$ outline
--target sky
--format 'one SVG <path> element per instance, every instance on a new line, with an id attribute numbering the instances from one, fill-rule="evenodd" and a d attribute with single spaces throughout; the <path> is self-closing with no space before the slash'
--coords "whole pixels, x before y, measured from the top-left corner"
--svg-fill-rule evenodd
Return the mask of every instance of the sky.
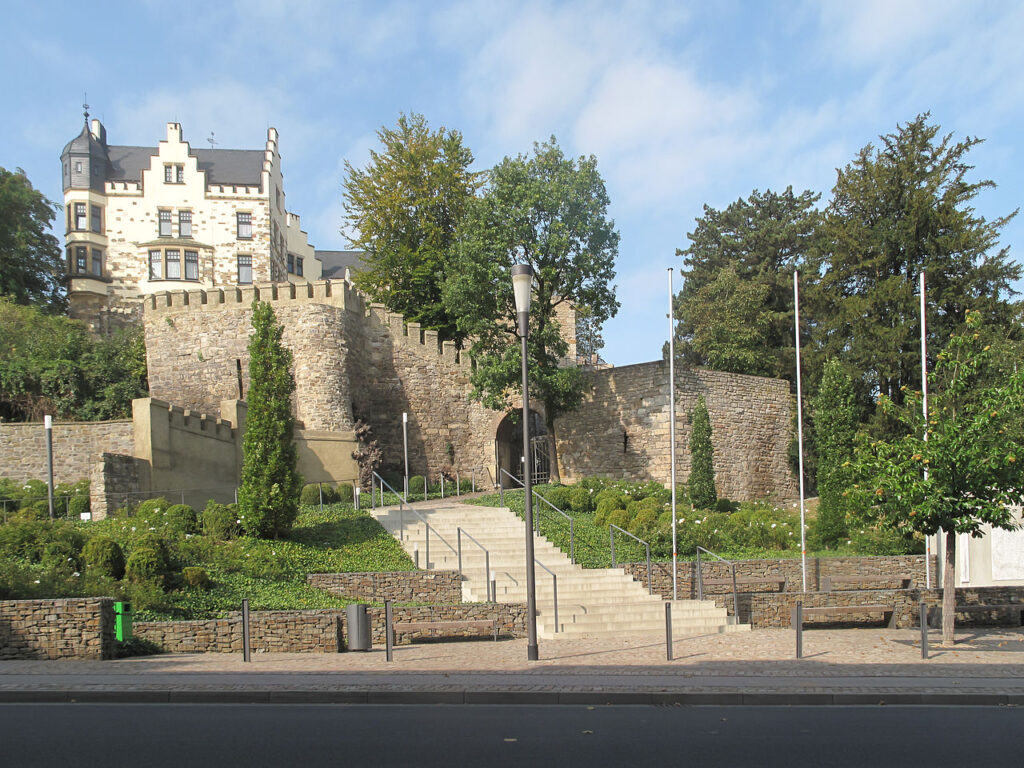
<path id="1" fill-rule="evenodd" d="M 109 144 L 153 146 L 166 135 L 166 122 L 178 121 L 191 145 L 204 149 L 212 131 L 220 148 L 263 149 L 269 125 L 279 129 L 287 202 L 318 249 L 345 249 L 342 227 L 344 162 L 364 167 L 380 127 L 393 125 L 401 113 L 421 112 L 432 126 L 460 130 L 481 171 L 554 135 L 567 155 L 595 155 L 611 200 L 610 212 L 621 236 L 615 281 L 621 310 L 605 325 L 603 358 L 617 366 L 657 359 L 668 336 L 668 275 L 705 205 L 720 208 L 756 190 L 813 189 L 826 204 L 837 173 L 862 147 L 924 112 L 958 140 L 973 135 L 986 140 L 970 154 L 975 180 L 991 179 L 999 185 L 976 199 L 976 210 L 990 220 L 1015 211 L 1024 197 L 1024 162 L 1020 142 L 1024 112 L 1024 2 L 938 0 L 639 2 L 341 2 L 337 0 L 246 0 L 239 2 L 0 2 L 7 33 L 0 51 L 0 167 L 24 169 L 35 186 L 54 201 L 62 200 L 59 153 L 81 129 L 83 97 L 106 127 Z M 1019 263 L 1024 253 L 1024 216 L 1005 227 L 1001 241 Z"/>

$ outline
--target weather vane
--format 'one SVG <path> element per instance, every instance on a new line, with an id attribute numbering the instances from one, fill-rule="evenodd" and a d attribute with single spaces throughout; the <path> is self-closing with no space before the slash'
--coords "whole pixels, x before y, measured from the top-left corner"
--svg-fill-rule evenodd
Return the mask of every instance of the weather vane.
<path id="1" fill-rule="evenodd" d="M 89 117 L 89 105 L 87 102 L 87 93 L 83 93 L 83 105 L 85 122 L 88 123 Z"/>
<path id="2" fill-rule="evenodd" d="M 212 150 L 218 143 L 215 139 L 215 133 L 211 130 L 210 136 L 206 139 L 209 143 Z"/>

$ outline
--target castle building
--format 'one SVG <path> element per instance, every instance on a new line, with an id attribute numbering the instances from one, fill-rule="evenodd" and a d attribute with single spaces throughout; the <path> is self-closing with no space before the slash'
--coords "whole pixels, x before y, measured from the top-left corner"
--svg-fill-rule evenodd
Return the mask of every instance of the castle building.
<path id="1" fill-rule="evenodd" d="M 195 149 L 184 139 L 180 123 L 167 123 L 167 136 L 154 147 L 108 145 L 104 126 L 86 115 L 85 127 L 61 152 L 65 212 L 69 315 L 87 322 L 94 331 L 103 332 L 140 319 L 143 297 L 156 292 L 283 282 L 301 283 L 321 279 L 321 264 L 296 214 L 287 212 L 277 130 L 270 127 L 263 150 Z"/>

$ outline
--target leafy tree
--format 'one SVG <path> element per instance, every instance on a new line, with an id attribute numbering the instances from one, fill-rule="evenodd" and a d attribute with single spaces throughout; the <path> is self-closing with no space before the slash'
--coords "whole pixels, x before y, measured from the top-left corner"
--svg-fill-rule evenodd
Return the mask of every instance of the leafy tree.
<path id="1" fill-rule="evenodd" d="M 0 296 L 0 420 L 40 420 L 45 413 L 61 419 L 88 420 L 123 418 L 131 415 L 131 399 L 147 396 L 146 358 L 141 326 L 129 327 L 106 338 L 96 339 L 81 322 L 61 316 L 44 314 L 39 307 L 17 305 Z"/>
<path id="2" fill-rule="evenodd" d="M 577 357 L 582 360 L 584 365 L 593 364 L 599 360 L 599 352 L 604 346 L 604 342 L 601 325 L 590 308 L 584 305 L 576 306 L 576 330 L 575 328 L 577 351 Z"/>
<path id="3" fill-rule="evenodd" d="M 291 372 L 292 354 L 281 342 L 283 331 L 270 304 L 258 301 L 253 303 L 252 332 L 248 349 L 250 360 L 250 386 L 244 439 L 242 475 L 238 495 L 242 524 L 247 534 L 263 538 L 277 538 L 289 532 L 297 514 L 302 480 L 296 470 L 297 457 L 294 436 L 295 422 L 292 411 L 292 395 L 296 386 Z"/>
<path id="4" fill-rule="evenodd" d="M 808 291 L 808 303 L 817 326 L 812 329 L 816 344 L 827 357 L 841 357 L 864 399 L 880 394 L 900 404 L 907 388 L 920 387 L 918 276 L 922 269 L 928 270 L 928 346 L 935 349 L 961 328 L 967 310 L 979 310 L 992 334 L 1011 329 L 1016 311 L 1010 301 L 1011 283 L 1021 277 L 1021 267 L 1010 260 L 1007 248 L 997 248 L 1000 230 L 1017 212 L 990 222 L 977 215 L 970 203 L 982 190 L 996 186 L 992 181 L 968 181 L 967 153 L 982 140 L 970 137 L 955 143 L 950 133 L 942 137 L 927 112 L 880 139 L 880 146 L 866 145 L 851 164 L 839 171 L 823 229 L 824 263 L 816 290 Z"/>
<path id="5" fill-rule="evenodd" d="M 478 175 L 468 169 L 474 159 L 458 131 L 431 131 L 423 115 L 401 115 L 395 128 L 381 128 L 377 134 L 383 149 L 370 152 L 370 163 L 362 171 L 345 162 L 345 220 L 352 245 L 365 251 L 364 267 L 353 278 L 361 289 L 407 319 L 439 331 L 444 338 L 455 338 L 457 330 L 441 299 L 441 287 L 456 249 L 458 228 L 479 185 Z"/>
<path id="6" fill-rule="evenodd" d="M 62 290 L 64 268 L 61 249 L 56 238 L 48 232 L 57 207 L 34 188 L 22 170 L 12 172 L 0 167 L 0 295 L 9 297 L 17 304 L 30 304 L 55 312 L 65 309 L 66 300 Z"/>
<path id="7" fill-rule="evenodd" d="M 832 547 L 847 536 L 847 516 L 852 500 L 845 494 L 853 481 L 849 463 L 853 456 L 854 440 L 859 422 L 859 411 L 852 382 L 840 363 L 833 359 L 826 363 L 817 395 L 812 399 L 811 406 L 815 426 L 814 433 L 818 459 L 817 484 L 819 499 L 817 526 L 817 536 L 824 547 Z"/>
<path id="8" fill-rule="evenodd" d="M 709 415 L 704 397 L 700 395 L 691 416 L 691 434 L 690 441 L 691 469 L 688 481 L 689 496 L 697 509 L 713 509 L 717 502 L 717 493 L 714 476 L 713 459 L 712 430 Z"/>
<path id="9" fill-rule="evenodd" d="M 706 205 L 694 231 L 689 233 L 690 247 L 676 252 L 683 257 L 685 282 L 675 304 L 679 319 L 677 352 L 686 363 L 739 373 L 794 378 L 792 271 L 814 261 L 816 234 L 822 216 L 815 207 L 821 195 L 805 191 L 796 196 L 790 186 L 782 193 L 753 191 L 748 199 L 739 199 L 720 211 Z M 706 302 L 712 301 L 724 314 L 709 310 Z M 720 351 L 724 341 L 728 342 L 728 350 Z"/>
<path id="10" fill-rule="evenodd" d="M 563 302 L 586 307 L 591 319 L 598 327 L 619 309 L 612 281 L 619 236 L 607 214 L 609 199 L 594 157 L 566 158 L 553 137 L 547 143 L 535 144 L 532 156 L 507 157 L 491 171 L 485 195 L 472 207 L 465 226 L 461 252 L 445 286 L 444 296 L 449 315 L 458 318 L 458 330 L 472 339 L 469 352 L 476 364 L 472 375 L 473 395 L 491 409 L 510 409 L 521 386 L 520 349 L 510 271 L 515 263 L 529 263 L 534 271 L 534 290 L 530 313 L 529 358 L 530 385 L 536 402 L 540 401 L 547 430 L 552 482 L 559 482 L 554 422 L 557 416 L 577 408 L 586 384 L 578 367 L 563 364 L 568 348 L 555 314 Z"/>
<path id="11" fill-rule="evenodd" d="M 934 372 L 935 394 L 929 403 L 929 424 L 924 424 L 920 392 L 908 391 L 902 404 L 882 393 L 878 404 L 902 429 L 896 437 L 859 445 L 853 466 L 858 480 L 854 493 L 869 503 L 877 520 L 902 532 L 929 535 L 945 532 L 945 559 L 943 573 L 943 642 L 953 644 L 955 599 L 954 578 L 957 533 L 982 537 L 984 524 L 1009 530 L 1015 527 L 1010 506 L 1024 504 L 1024 441 L 1014 427 L 1024 410 L 1024 370 L 993 378 L 991 348 L 982 337 L 982 311 L 967 311 L 966 331 L 951 338 L 946 348 L 938 355 Z"/>

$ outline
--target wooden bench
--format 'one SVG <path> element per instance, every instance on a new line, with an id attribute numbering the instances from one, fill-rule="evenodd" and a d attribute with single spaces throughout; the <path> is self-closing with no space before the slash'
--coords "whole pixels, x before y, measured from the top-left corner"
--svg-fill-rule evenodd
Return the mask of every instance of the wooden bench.
<path id="1" fill-rule="evenodd" d="M 803 617 L 814 616 L 849 615 L 865 615 L 881 613 L 885 622 L 889 628 L 895 628 L 895 605 L 888 605 L 878 604 L 874 605 L 838 606 L 814 607 L 802 607 Z M 791 626 L 795 628 L 797 624 L 796 615 L 796 607 L 791 608 Z"/>
<path id="2" fill-rule="evenodd" d="M 431 621 L 405 622 L 393 624 L 393 630 L 396 636 L 400 633 L 407 633 L 422 632 L 432 630 L 471 630 L 482 636 L 491 635 L 496 642 L 498 638 L 498 623 L 496 619 L 491 620 L 473 620 Z M 464 637 L 468 635 L 458 634 L 446 636 L 450 637 Z"/>
<path id="3" fill-rule="evenodd" d="M 887 576 L 881 575 L 859 576 L 832 576 L 826 575 L 821 577 L 821 591 L 829 592 L 833 590 L 834 586 L 838 584 L 859 584 L 864 583 L 883 584 L 888 584 L 894 582 L 900 582 L 899 589 L 909 589 L 912 582 L 912 577 L 908 575 Z M 887 587 L 873 587 L 879 589 L 883 589 Z"/>
<path id="4" fill-rule="evenodd" d="M 1006 623 L 1011 626 L 1019 626 L 1024 625 L 1024 603 L 1010 603 L 1008 604 L 979 604 L 959 605 L 955 606 L 954 614 L 965 613 L 998 612 L 1007 613 Z M 929 608 L 929 625 L 933 627 L 941 626 L 942 605 Z"/>
<path id="5" fill-rule="evenodd" d="M 743 591 L 738 588 L 747 585 L 759 585 L 761 584 L 774 586 L 780 592 L 786 591 L 787 579 L 783 578 L 769 577 L 737 577 L 736 581 L 737 591 Z M 713 586 L 726 586 L 730 592 L 734 582 L 731 578 L 724 579 L 703 579 L 702 583 L 704 587 Z"/>

